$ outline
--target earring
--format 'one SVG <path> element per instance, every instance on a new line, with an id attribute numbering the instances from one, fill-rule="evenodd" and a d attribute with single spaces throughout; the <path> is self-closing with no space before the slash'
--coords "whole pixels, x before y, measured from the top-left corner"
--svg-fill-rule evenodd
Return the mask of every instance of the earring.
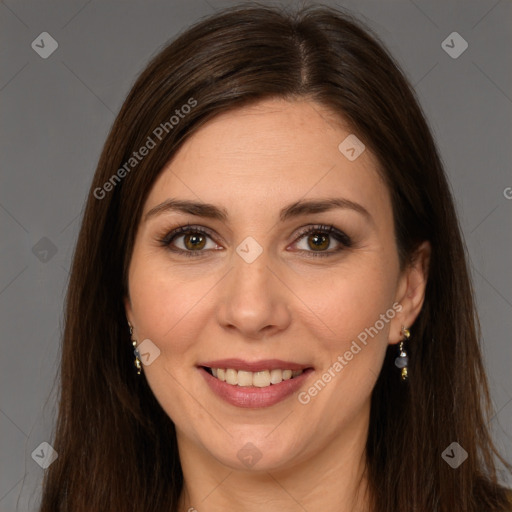
<path id="1" fill-rule="evenodd" d="M 410 331 L 402 325 L 401 334 L 403 335 L 404 339 L 401 340 L 399 346 L 399 356 L 395 360 L 395 365 L 401 369 L 401 377 L 402 381 L 406 381 L 408 378 L 408 367 L 407 369 L 408 361 L 408 357 L 406 352 L 404 348 L 404 342 L 409 340 L 410 336 Z"/>
<path id="2" fill-rule="evenodd" d="M 135 356 L 134 365 L 137 371 L 137 375 L 141 375 L 141 362 L 139 358 L 140 354 L 137 348 L 137 340 L 133 339 L 133 326 L 128 322 L 129 327 L 130 331 L 130 339 L 134 348 L 134 354 Z"/>

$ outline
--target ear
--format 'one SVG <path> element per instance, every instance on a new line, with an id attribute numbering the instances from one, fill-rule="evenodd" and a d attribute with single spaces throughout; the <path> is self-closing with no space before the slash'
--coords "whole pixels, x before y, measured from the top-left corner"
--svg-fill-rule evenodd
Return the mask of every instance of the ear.
<path id="1" fill-rule="evenodd" d="M 421 310 L 424 300 L 430 262 L 431 250 L 430 242 L 424 241 L 415 252 L 412 259 L 402 272 L 398 282 L 397 290 L 395 301 L 402 307 L 391 321 L 389 336 L 389 344 L 396 344 L 404 338 L 401 332 L 402 326 L 410 328 L 413 324 Z"/>
<path id="2" fill-rule="evenodd" d="M 132 309 L 131 302 L 129 296 L 125 296 L 123 302 L 124 302 L 125 312 L 127 320 L 127 322 L 133 326 L 134 325 Z"/>

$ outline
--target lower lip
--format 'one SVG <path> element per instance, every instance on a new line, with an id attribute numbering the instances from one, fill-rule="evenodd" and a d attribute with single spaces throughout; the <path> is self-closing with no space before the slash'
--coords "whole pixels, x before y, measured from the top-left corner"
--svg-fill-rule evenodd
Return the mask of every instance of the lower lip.
<path id="1" fill-rule="evenodd" d="M 211 390 L 218 396 L 232 405 L 244 408 L 259 408 L 268 407 L 278 403 L 287 398 L 294 393 L 301 387 L 308 376 L 313 370 L 312 368 L 305 369 L 302 374 L 294 378 L 282 381 L 281 383 L 261 388 L 255 387 L 246 387 L 229 384 L 214 377 L 202 367 L 198 369 L 204 377 Z"/>

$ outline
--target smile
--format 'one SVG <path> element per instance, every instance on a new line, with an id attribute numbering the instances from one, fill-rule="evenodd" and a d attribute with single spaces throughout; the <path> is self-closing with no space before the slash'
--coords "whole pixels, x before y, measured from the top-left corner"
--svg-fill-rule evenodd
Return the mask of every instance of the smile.
<path id="1" fill-rule="evenodd" d="M 310 374 L 314 371 L 312 367 L 295 363 L 286 362 L 281 360 L 269 360 L 254 362 L 249 362 L 237 359 L 226 359 L 224 360 L 203 363 L 197 366 L 212 392 L 224 401 L 237 407 L 250 408 L 258 408 L 269 407 L 282 401 L 299 391 Z"/>

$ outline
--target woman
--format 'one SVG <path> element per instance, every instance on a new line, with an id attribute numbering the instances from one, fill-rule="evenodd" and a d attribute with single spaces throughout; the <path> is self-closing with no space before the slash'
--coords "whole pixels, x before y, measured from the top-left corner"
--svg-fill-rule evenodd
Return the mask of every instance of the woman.
<path id="1" fill-rule="evenodd" d="M 54 447 L 59 455 L 46 474 L 41 511 L 147 511 L 274 510 L 472 512 L 511 510 L 505 490 L 497 483 L 494 447 L 488 431 L 489 397 L 478 342 L 478 326 L 462 241 L 449 188 L 433 139 L 410 86 L 382 45 L 349 16 L 327 8 L 307 8 L 292 16 L 269 7 L 227 9 L 193 26 L 155 57 L 133 86 L 110 132 L 94 178 L 77 246 L 68 293 L 62 360 L 60 411 Z"/>

